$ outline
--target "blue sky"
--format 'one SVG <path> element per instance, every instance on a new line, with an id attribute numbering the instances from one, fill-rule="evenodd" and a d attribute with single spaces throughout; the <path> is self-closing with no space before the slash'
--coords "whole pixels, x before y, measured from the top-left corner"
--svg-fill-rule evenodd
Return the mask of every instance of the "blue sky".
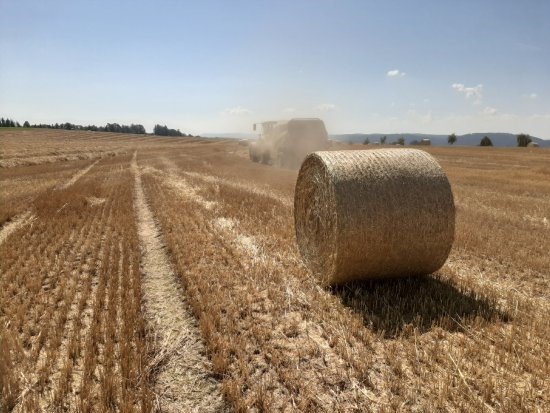
<path id="1" fill-rule="evenodd" d="M 550 140 L 550 1 L 270 1 L 50 1 L 0 0 L 0 114 L 22 121 L 91 123 L 102 124 L 107 122 L 142 123 L 149 129 L 158 122 L 192 133 L 225 132 L 250 132 L 252 122 L 307 116 L 323 117 L 330 133 L 371 132 L 467 133 L 472 132 L 524 132 Z"/>

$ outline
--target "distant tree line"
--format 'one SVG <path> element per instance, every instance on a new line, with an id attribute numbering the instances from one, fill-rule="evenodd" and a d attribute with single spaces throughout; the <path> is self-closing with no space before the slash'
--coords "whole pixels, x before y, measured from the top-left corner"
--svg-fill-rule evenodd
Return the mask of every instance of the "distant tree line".
<path id="1" fill-rule="evenodd" d="M 108 123 L 104 126 L 89 125 L 85 126 L 81 125 L 73 124 L 69 122 L 50 124 L 31 124 L 27 121 L 25 121 L 22 127 L 43 128 L 53 129 L 76 130 L 98 131 L 103 132 L 125 133 L 138 134 L 145 134 L 146 132 L 144 126 L 140 124 L 123 125 L 116 123 Z M 20 123 L 8 118 L 0 118 L 0 127 L 21 127 Z"/>
<path id="2" fill-rule="evenodd" d="M 165 125 L 162 126 L 158 124 L 157 123 L 154 127 L 153 133 L 156 135 L 163 136 L 193 136 L 191 135 L 187 135 L 183 133 L 178 129 L 173 129 L 169 128 Z"/>
<path id="3" fill-rule="evenodd" d="M 532 142 L 532 138 L 527 134 L 521 133 L 516 136 L 517 140 L 517 147 L 526 147 Z M 484 136 L 481 140 L 479 146 L 494 146 L 491 140 L 488 136 Z M 457 136 L 453 133 L 448 136 L 448 144 L 453 145 L 457 140 Z"/>
<path id="4" fill-rule="evenodd" d="M 532 142 L 532 138 L 527 134 L 522 133 L 517 135 L 516 135 L 518 147 L 526 147 Z M 480 140 L 479 146 L 493 146 L 493 143 L 489 136 L 485 136 Z M 458 140 L 458 136 L 454 133 L 447 136 L 447 143 L 450 145 L 454 145 Z M 395 141 L 388 143 L 391 145 L 405 145 L 406 143 L 404 137 L 400 137 Z M 423 144 L 422 140 L 415 140 L 410 141 L 409 145 L 414 146 Z M 374 142 L 374 144 L 386 144 L 387 136 L 382 136 L 379 142 Z M 363 142 L 364 145 L 368 145 L 373 144 L 367 136 Z M 350 141 L 347 143 L 351 144 L 354 142 Z"/>
<path id="5" fill-rule="evenodd" d="M 139 134 L 145 134 L 146 131 L 143 125 L 139 124 L 135 124 L 127 125 L 115 123 L 108 123 L 104 126 L 88 125 L 86 126 L 73 124 L 69 122 L 64 123 L 46 124 L 34 124 L 29 127 L 36 128 L 63 129 L 66 130 L 82 130 L 102 132 L 124 133 Z"/>
<path id="6" fill-rule="evenodd" d="M 391 145 L 399 145 L 404 146 L 405 144 L 405 139 L 404 137 L 400 137 L 396 140 L 398 141 L 393 141 L 388 144 Z M 385 145 L 387 141 L 387 136 L 381 136 L 379 142 L 375 142 L 374 144 L 378 144 Z M 368 145 L 371 144 L 370 139 L 367 137 L 363 142 L 364 145 Z"/>
<path id="7" fill-rule="evenodd" d="M 491 140 L 488 136 L 484 136 L 481 140 L 479 146 L 493 146 L 493 144 Z"/>
<path id="8" fill-rule="evenodd" d="M 68 130 L 82 130 L 104 132 L 139 134 L 145 134 L 147 133 L 143 125 L 139 124 L 135 124 L 127 125 L 115 123 L 108 123 L 104 126 L 89 125 L 85 126 L 81 125 L 73 124 L 69 122 L 50 124 L 31 124 L 26 120 L 23 125 L 11 119 L 2 117 L 0 120 L 0 127 L 15 127 L 61 129 Z M 182 133 L 179 129 L 173 129 L 169 128 L 165 125 L 162 126 L 158 124 L 154 126 L 154 134 L 161 136 L 171 136 L 190 137 L 194 135 Z"/>
<path id="9" fill-rule="evenodd" d="M 0 120 L 0 127 L 21 127 L 21 125 L 17 122 L 7 118 L 5 119 L 2 117 Z M 25 124 L 28 124 L 28 122 L 25 122 Z"/>
<path id="10" fill-rule="evenodd" d="M 527 147 L 528 144 L 532 142 L 530 135 L 522 133 L 522 134 L 517 135 L 517 145 L 520 147 Z"/>

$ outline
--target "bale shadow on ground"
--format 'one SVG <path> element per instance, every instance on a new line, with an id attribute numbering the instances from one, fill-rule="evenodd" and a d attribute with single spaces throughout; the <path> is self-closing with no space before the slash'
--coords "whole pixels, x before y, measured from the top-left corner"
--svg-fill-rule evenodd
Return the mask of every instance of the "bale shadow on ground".
<path id="1" fill-rule="evenodd" d="M 477 296 L 474 291 L 461 291 L 451 284 L 431 276 L 396 279 L 361 281 L 331 288 L 332 292 L 341 298 L 343 304 L 362 316 L 366 326 L 386 338 L 395 338 L 410 334 L 415 330 L 421 334 L 427 332 L 436 326 L 448 331 L 461 331 L 467 326 L 474 324 L 479 325 L 501 321 L 508 322 L 510 317 L 498 310 L 496 303 L 486 298 Z"/>

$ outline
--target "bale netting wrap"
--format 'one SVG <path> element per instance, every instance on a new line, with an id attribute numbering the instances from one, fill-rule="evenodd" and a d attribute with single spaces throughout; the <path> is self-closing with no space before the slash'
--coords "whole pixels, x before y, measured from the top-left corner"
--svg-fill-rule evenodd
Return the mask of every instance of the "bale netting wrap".
<path id="1" fill-rule="evenodd" d="M 433 157 L 426 152 L 414 149 L 381 149 L 353 151 L 324 151 L 312 153 L 303 161 L 296 184 L 294 205 L 295 227 L 298 246 L 305 263 L 323 284 L 340 284 L 348 281 L 375 278 L 386 278 L 429 274 L 439 269 L 447 259 L 454 239 L 455 209 L 451 188 L 445 173 Z"/>

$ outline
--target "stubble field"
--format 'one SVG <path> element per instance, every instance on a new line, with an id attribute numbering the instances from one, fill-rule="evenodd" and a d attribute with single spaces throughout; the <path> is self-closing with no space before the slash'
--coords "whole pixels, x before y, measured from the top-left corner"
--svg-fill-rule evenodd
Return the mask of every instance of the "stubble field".
<path id="1" fill-rule="evenodd" d="M 541 412 L 550 410 L 550 286 L 550 153 L 546 149 L 424 148 L 438 159 L 451 181 L 457 209 L 456 238 L 449 260 L 439 272 L 426 277 L 356 283 L 336 288 L 321 288 L 302 263 L 294 240 L 293 195 L 296 172 L 249 162 L 246 147 L 234 141 L 36 129 L 0 132 L 0 411 L 15 412 L 285 411 L 330 412 L 396 411 Z M 365 149 L 345 144 L 344 149 Z"/>

